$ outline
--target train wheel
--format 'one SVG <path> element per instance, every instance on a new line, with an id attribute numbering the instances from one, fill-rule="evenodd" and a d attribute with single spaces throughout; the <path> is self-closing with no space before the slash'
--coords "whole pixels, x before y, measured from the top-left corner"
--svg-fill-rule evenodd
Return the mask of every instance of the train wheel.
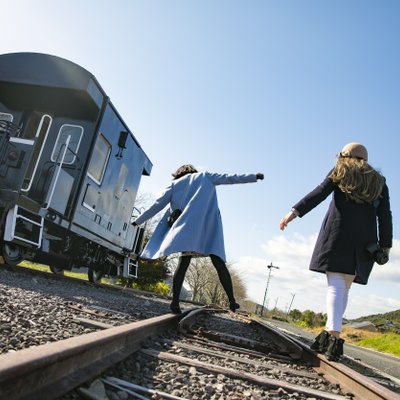
<path id="1" fill-rule="evenodd" d="M 2 244 L 1 249 L 1 253 L 5 263 L 11 266 L 15 266 L 17 265 L 24 260 L 23 254 L 21 248 L 17 245 L 10 243 L 6 242 Z"/>
<path id="2" fill-rule="evenodd" d="M 50 265 L 49 267 L 51 272 L 56 275 L 64 275 L 64 270 L 62 268 Z"/>
<path id="3" fill-rule="evenodd" d="M 96 283 L 100 283 L 103 276 L 103 272 L 99 271 L 94 270 L 96 269 L 90 268 L 89 267 L 88 274 L 88 278 L 90 282 Z"/>

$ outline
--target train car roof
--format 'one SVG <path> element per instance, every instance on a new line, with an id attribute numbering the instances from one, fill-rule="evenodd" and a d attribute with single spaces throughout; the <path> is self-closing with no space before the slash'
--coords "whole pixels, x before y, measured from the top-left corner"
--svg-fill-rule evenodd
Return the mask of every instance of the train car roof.
<path id="1" fill-rule="evenodd" d="M 88 93 L 99 109 L 103 100 L 106 95 L 94 76 L 88 71 L 77 64 L 62 58 L 52 55 L 37 53 L 12 53 L 0 55 L 0 81 L 31 85 L 50 87 L 61 89 L 67 89 L 81 91 Z"/>
<path id="2" fill-rule="evenodd" d="M 0 82 L 11 83 L 33 86 L 45 87 L 70 91 L 84 94 L 85 98 L 90 100 L 91 106 L 100 109 L 104 100 L 106 99 L 127 129 L 130 131 L 116 109 L 111 102 L 93 74 L 77 64 L 66 59 L 52 55 L 40 53 L 21 52 L 19 53 L 10 53 L 0 55 Z M 153 165 L 147 157 L 144 174 L 149 175 Z M 139 147 L 141 147 L 132 132 L 129 132 Z"/>

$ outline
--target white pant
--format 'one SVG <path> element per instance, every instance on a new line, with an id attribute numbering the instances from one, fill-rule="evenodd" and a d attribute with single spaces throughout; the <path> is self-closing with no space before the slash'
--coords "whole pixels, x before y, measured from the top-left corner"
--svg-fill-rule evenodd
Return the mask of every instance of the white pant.
<path id="1" fill-rule="evenodd" d="M 326 331 L 334 331 L 341 332 L 343 316 L 348 302 L 348 293 L 355 276 L 342 273 L 330 272 L 326 272 L 328 288 L 327 291 L 327 314 Z"/>

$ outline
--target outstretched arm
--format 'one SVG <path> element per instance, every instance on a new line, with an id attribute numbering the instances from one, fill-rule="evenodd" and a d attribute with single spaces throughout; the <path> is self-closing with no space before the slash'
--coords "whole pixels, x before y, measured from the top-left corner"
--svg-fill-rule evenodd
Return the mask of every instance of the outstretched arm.
<path id="1" fill-rule="evenodd" d="M 165 190 L 159 198 L 145 211 L 133 222 L 133 225 L 140 225 L 155 215 L 159 212 L 169 204 L 171 197 L 172 187 L 170 184 Z"/>
<path id="2" fill-rule="evenodd" d="M 324 181 L 302 199 L 296 204 L 294 206 L 289 213 L 288 213 L 281 219 L 280 224 L 280 229 L 283 230 L 287 227 L 288 223 L 290 222 L 298 216 L 300 218 L 306 214 L 326 199 L 326 198 L 334 189 L 334 185 L 328 175 Z"/>
<path id="3" fill-rule="evenodd" d="M 260 173 L 254 174 L 225 174 L 211 173 L 207 172 L 206 175 L 211 181 L 214 185 L 229 184 L 249 183 L 264 179 L 264 174 Z"/>

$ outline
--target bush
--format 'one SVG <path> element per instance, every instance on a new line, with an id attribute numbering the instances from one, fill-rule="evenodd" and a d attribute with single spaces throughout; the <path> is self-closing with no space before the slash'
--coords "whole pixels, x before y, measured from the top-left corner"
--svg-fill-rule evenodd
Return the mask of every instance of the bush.
<path id="1" fill-rule="evenodd" d="M 152 292 L 158 294 L 158 295 L 167 296 L 170 294 L 170 287 L 166 284 L 162 282 L 143 284 L 139 285 L 133 282 L 132 287 L 132 288 Z"/>

